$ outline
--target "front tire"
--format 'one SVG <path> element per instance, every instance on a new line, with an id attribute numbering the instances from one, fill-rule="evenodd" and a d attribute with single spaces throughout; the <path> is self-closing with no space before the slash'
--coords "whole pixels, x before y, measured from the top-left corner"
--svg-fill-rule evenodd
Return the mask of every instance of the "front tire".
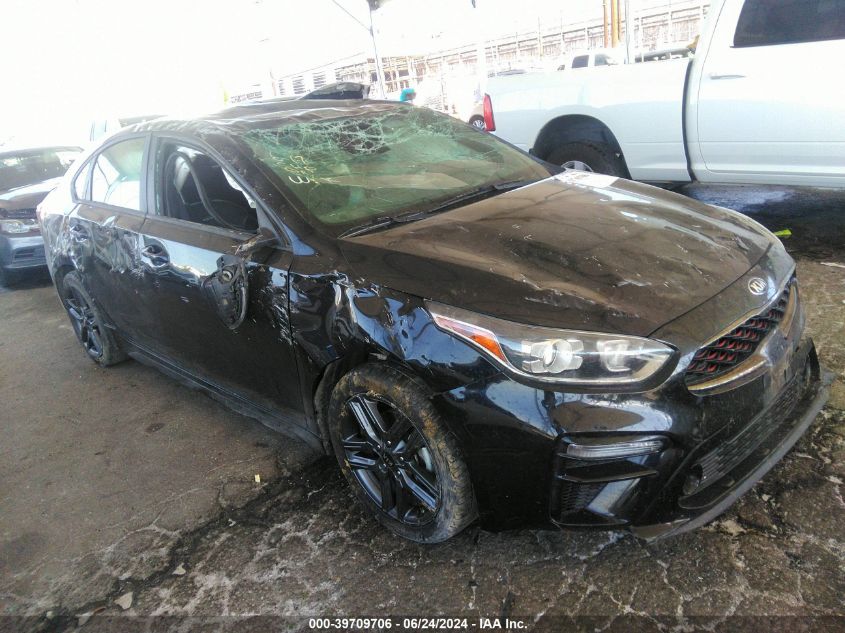
<path id="1" fill-rule="evenodd" d="M 599 173 L 614 176 L 628 178 L 628 171 L 623 158 L 607 145 L 577 142 L 562 145 L 554 150 L 549 156 L 547 161 L 566 168 Z"/>
<path id="2" fill-rule="evenodd" d="M 67 312 L 76 336 L 89 358 L 103 367 L 111 366 L 125 360 L 127 356 L 120 347 L 113 332 L 105 326 L 100 312 L 96 304 L 83 286 L 81 280 L 76 272 L 68 272 L 62 280 L 61 289 L 61 296 L 62 302 Z"/>
<path id="3" fill-rule="evenodd" d="M 476 506 L 468 469 L 460 454 L 455 437 L 448 430 L 425 390 L 418 382 L 392 366 L 370 364 L 354 369 L 342 378 L 334 388 L 329 407 L 329 433 L 336 457 L 343 473 L 359 500 L 380 523 L 404 538 L 421 543 L 441 542 L 459 533 L 476 518 Z"/>

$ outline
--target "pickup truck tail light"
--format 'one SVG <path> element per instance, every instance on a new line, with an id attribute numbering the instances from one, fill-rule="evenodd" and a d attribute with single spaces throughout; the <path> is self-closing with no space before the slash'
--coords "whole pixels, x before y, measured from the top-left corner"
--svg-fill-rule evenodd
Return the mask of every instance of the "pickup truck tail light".
<path id="1" fill-rule="evenodd" d="M 495 122 L 493 113 L 492 102 L 489 94 L 485 94 L 483 100 L 483 116 L 486 131 L 491 132 L 496 130 Z"/>

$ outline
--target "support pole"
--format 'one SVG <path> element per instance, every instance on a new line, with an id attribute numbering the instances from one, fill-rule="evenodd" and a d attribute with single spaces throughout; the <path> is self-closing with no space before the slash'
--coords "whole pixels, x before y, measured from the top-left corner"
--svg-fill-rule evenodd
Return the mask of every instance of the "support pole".
<path id="1" fill-rule="evenodd" d="M 619 0 L 611 0 L 611 45 L 614 49 L 619 43 Z"/>
<path id="2" fill-rule="evenodd" d="M 608 19 L 608 0 L 603 0 L 603 24 L 604 42 L 603 44 L 604 48 L 608 48 L 610 40 L 609 28 Z M 589 37 L 587 37 L 585 48 L 589 48 Z"/>
<path id="3" fill-rule="evenodd" d="M 371 4 L 369 10 L 370 22 L 369 31 L 371 36 L 373 47 L 375 66 L 382 99 L 386 99 L 387 93 L 386 81 L 377 46 L 375 31 L 373 24 L 373 9 Z"/>

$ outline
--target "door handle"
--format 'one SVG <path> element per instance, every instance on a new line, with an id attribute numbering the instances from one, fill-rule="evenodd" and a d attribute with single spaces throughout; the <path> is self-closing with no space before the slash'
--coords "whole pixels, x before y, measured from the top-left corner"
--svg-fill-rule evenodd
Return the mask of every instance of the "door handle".
<path id="1" fill-rule="evenodd" d="M 88 240 L 89 236 L 88 232 L 81 224 L 75 223 L 70 225 L 70 231 L 72 235 L 76 240 L 81 241 Z"/>
<path id="2" fill-rule="evenodd" d="M 736 73 L 723 73 L 715 71 L 708 74 L 709 78 L 715 80 L 730 79 L 734 79 L 745 78 L 746 76 L 742 74 Z"/>
<path id="3" fill-rule="evenodd" d="M 148 261 L 149 265 L 153 268 L 162 268 L 168 265 L 170 260 L 168 255 L 164 248 L 156 244 L 151 244 L 141 249 L 141 256 Z"/>

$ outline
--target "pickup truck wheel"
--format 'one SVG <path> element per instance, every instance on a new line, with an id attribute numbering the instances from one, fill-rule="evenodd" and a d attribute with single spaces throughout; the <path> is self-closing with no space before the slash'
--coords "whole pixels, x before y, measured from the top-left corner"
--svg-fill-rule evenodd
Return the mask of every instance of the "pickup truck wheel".
<path id="1" fill-rule="evenodd" d="M 469 120 L 469 124 L 477 129 L 484 131 L 486 128 L 483 117 L 475 115 Z"/>
<path id="2" fill-rule="evenodd" d="M 552 163 L 568 168 L 594 172 L 626 178 L 628 174 L 624 160 L 611 147 L 601 144 L 592 144 L 577 142 L 565 144 L 552 151 L 547 160 Z"/>

